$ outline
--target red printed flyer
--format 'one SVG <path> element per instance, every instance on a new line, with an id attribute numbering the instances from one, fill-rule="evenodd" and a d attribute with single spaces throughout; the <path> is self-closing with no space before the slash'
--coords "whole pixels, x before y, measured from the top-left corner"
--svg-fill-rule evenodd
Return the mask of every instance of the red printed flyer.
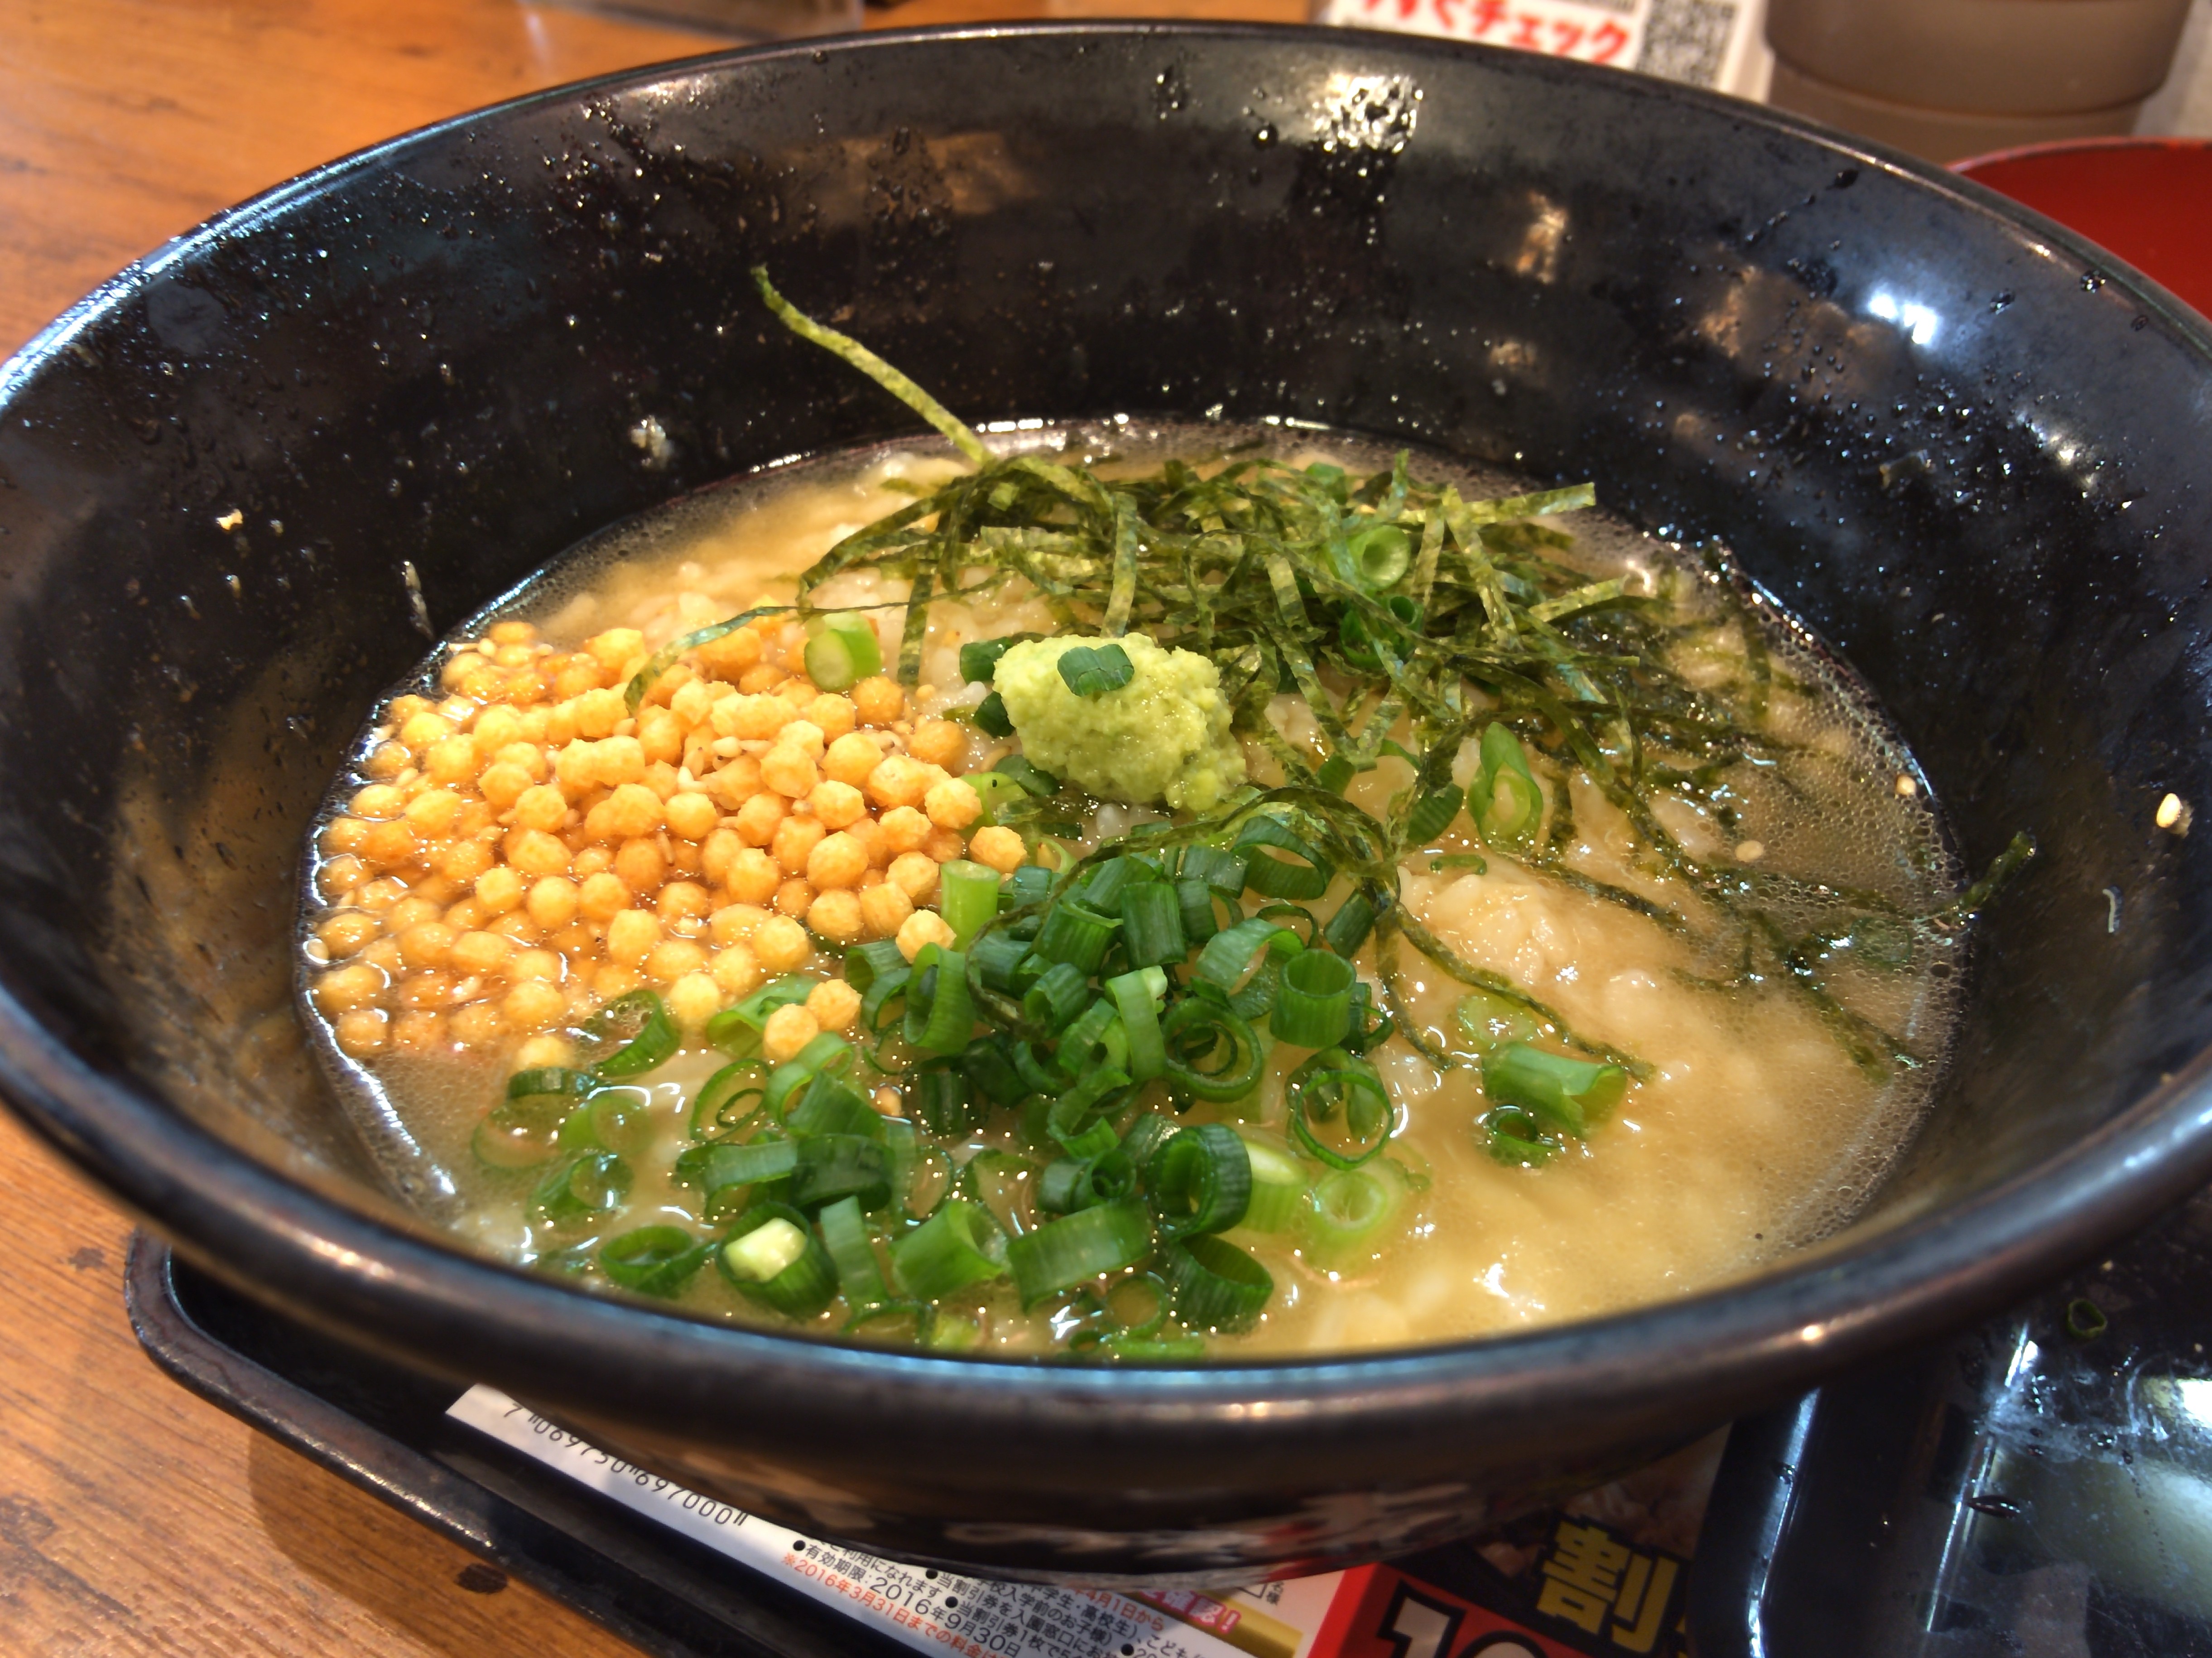
<path id="1" fill-rule="evenodd" d="M 689 1490 L 600 1450 L 496 1391 L 479 1386 L 456 1402 L 447 1414 L 616 1501 L 914 1649 L 971 1658 L 1683 1658 L 1686 1572 L 1725 1435 L 1718 1435 L 1616 1484 L 1524 1517 L 1481 1543 L 1455 1545 L 1384 1564 L 1231 1590 L 1081 1590 L 1001 1582 L 907 1566 L 809 1537 Z"/>

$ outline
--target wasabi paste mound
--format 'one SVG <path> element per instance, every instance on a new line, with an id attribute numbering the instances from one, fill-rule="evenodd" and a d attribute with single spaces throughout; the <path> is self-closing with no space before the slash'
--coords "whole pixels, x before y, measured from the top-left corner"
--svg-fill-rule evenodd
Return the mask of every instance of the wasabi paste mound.
<path id="1" fill-rule="evenodd" d="M 1243 753 L 1231 731 L 1232 709 L 1221 694 L 1215 663 L 1192 651 L 1164 649 L 1142 633 L 1115 640 L 1063 637 L 1020 643 L 1007 650 L 997 665 L 994 682 L 1031 763 L 1073 782 L 1099 799 L 1194 812 L 1210 810 L 1246 779 Z M 1134 669 L 1128 683 L 1096 696 L 1077 695 L 1060 672 L 1060 658 L 1072 649 L 1119 644 Z"/>

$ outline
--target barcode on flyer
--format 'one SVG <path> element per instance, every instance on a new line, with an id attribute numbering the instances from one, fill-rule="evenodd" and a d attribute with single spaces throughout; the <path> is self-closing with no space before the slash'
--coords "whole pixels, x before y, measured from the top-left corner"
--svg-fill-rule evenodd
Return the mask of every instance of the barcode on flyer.
<path id="1" fill-rule="evenodd" d="M 962 1658 L 1683 1658 L 1684 1559 L 1640 1535 L 1588 1516 L 1549 1512 L 1516 1523 L 1514 1539 L 1443 1551 L 1400 1567 L 1365 1567 L 1231 1591 L 1079 1589 L 1007 1583 L 901 1564 L 793 1531 L 623 1461 L 495 1390 L 478 1386 L 450 1407 L 447 1415 L 641 1514 L 908 1646 Z M 1681 1476 L 1640 1495 L 1607 1487 L 1628 1513 L 1689 1512 L 1692 1529 L 1719 1453 L 1717 1441 Z"/>
<path id="2" fill-rule="evenodd" d="M 1709 88 L 1763 96 L 1768 58 L 1763 38 L 1764 6 L 1756 0 L 1323 0 L 1315 20 L 1332 25 L 1431 35 L 1627 69 Z"/>

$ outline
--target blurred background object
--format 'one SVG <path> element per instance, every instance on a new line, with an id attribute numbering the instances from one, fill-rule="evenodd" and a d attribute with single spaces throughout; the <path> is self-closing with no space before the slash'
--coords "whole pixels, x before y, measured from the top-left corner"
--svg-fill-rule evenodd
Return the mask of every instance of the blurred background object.
<path id="1" fill-rule="evenodd" d="M 1573 59 L 1638 71 L 1742 97 L 1764 98 L 1771 58 L 1762 28 L 1766 0 L 1314 0 L 1312 20 L 1319 23 L 1431 35 Z"/>
<path id="2" fill-rule="evenodd" d="M 2114 253 L 2199 311 L 2212 317 L 2212 139 L 2123 137 L 2033 147 L 2002 152 L 1962 162 L 1955 170 L 2064 224 Z"/>
<path id="3" fill-rule="evenodd" d="M 740 40 L 804 37 L 855 30 L 862 27 L 862 0 L 559 0 L 566 7 L 647 22 L 704 29 Z"/>
<path id="4" fill-rule="evenodd" d="M 2167 82 L 2192 0 L 1769 0 L 1765 34 L 1775 55 L 1770 99 L 1780 106 L 1942 162 L 2031 143 L 2132 131 L 2148 99 Z"/>

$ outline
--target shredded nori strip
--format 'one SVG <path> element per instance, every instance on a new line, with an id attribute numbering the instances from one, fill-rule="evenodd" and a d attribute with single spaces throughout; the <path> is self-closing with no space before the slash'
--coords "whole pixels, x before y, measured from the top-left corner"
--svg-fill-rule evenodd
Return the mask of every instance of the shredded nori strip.
<path id="1" fill-rule="evenodd" d="M 874 379 L 945 436 L 975 466 L 837 544 L 799 580 L 798 613 L 836 575 L 862 570 L 910 583 L 896 674 L 915 684 L 933 597 L 984 598 L 1023 583 L 1070 630 L 1112 636 L 1135 631 L 1215 662 L 1239 734 L 1271 757 L 1285 780 L 1144 838 L 1144 848 L 1229 844 L 1255 814 L 1281 816 L 1374 904 L 1373 956 L 1396 1029 L 1436 1064 L 1455 1062 L 1406 1015 L 1397 945 L 1401 939 L 1454 979 L 1523 1002 L 1576 1050 L 1646 1075 L 1638 1061 L 1581 1037 L 1517 986 L 1467 961 L 1396 901 L 1419 803 L 1450 784 L 1453 762 L 1488 723 L 1500 721 L 1522 739 L 1548 796 L 1545 832 L 1517 855 L 1528 869 L 1680 933 L 1690 925 L 1676 911 L 1573 869 L 1572 775 L 1578 771 L 1630 823 L 1644 867 L 1695 893 L 1723 924 L 1710 954 L 1736 964 L 1726 984 L 1777 983 L 1802 995 L 1869 1076 L 1919 1063 L 1904 1043 L 1844 1007 L 1823 983 L 1824 966 L 1856 917 L 1885 917 L 1926 948 L 1940 948 L 2033 850 L 2023 836 L 1978 885 L 1933 915 L 1914 917 L 1887 896 L 1693 856 L 1651 810 L 1662 791 L 1713 806 L 1740 767 L 1779 759 L 1791 747 L 1761 729 L 1769 696 L 1785 679 L 1771 661 L 1753 601 L 1716 555 L 1705 570 L 1723 613 L 1693 619 L 1624 575 L 1598 580 L 1560 558 L 1572 538 L 1537 520 L 1595 504 L 1589 483 L 1479 502 L 1411 477 L 1406 455 L 1372 477 L 1232 453 L 1206 466 L 1171 459 L 1142 477 L 1108 477 L 1030 453 L 993 457 L 971 430 L 873 352 L 795 311 L 756 269 L 763 296 L 784 324 Z M 1379 820 L 1337 792 L 1389 755 L 1411 763 L 1416 778 Z M 1326 752 L 1318 765 L 1267 717 L 1271 699 L 1291 690 L 1310 704 Z M 1718 642 L 1741 663 L 1740 679 L 1707 689 L 1673 666 L 1680 649 Z M 630 685 L 631 704 L 680 654 L 761 612 L 677 640 Z M 978 1011 L 1007 1030 L 1027 1028 L 1020 1002 L 973 978 Z M 1032 838 L 1067 830 L 1034 800 L 1013 819 Z M 1138 848 L 1125 836 L 1080 861 L 1079 869 Z M 987 931 L 1036 916 L 1034 905 L 999 917 Z"/>

